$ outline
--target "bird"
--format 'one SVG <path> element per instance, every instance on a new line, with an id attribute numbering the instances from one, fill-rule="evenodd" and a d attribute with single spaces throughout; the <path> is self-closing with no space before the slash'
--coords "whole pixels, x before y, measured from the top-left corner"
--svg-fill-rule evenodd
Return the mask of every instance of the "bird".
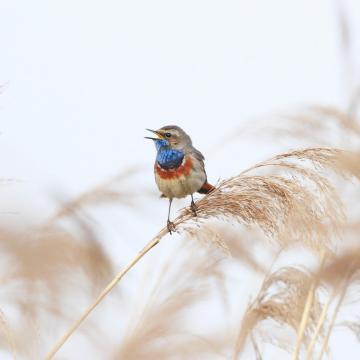
<path id="1" fill-rule="evenodd" d="M 161 196 L 169 199 L 168 215 L 167 220 L 167 228 L 170 234 L 175 230 L 175 225 L 170 219 L 171 206 L 174 198 L 183 198 L 189 195 L 191 196 L 191 204 L 190 206 L 194 216 L 197 216 L 197 208 L 193 198 L 193 193 L 207 194 L 214 190 L 214 186 L 208 183 L 204 162 L 205 159 L 202 153 L 193 146 L 190 136 L 182 129 L 178 126 L 174 125 L 168 125 L 156 130 L 146 129 L 158 137 L 151 137 L 147 136 L 144 138 L 153 140 L 157 151 L 154 167 L 155 180 L 159 190 L 162 194 Z"/>

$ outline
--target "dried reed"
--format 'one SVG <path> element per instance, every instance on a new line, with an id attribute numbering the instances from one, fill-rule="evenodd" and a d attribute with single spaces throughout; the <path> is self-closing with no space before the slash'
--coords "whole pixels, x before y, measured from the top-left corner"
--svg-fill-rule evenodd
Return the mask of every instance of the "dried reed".
<path id="1" fill-rule="evenodd" d="M 321 306 L 314 289 L 311 279 L 311 275 L 304 270 L 290 267 L 286 267 L 278 270 L 266 277 L 256 298 L 249 305 L 242 320 L 241 327 L 236 344 L 234 357 L 237 358 L 243 349 L 246 341 L 249 336 L 254 336 L 254 331 L 264 320 L 271 319 L 283 326 L 285 325 L 297 332 L 303 319 L 303 312 L 306 307 L 307 315 L 307 321 L 303 324 L 302 329 L 305 343 L 307 343 L 310 335 L 314 330 L 315 325 L 321 311 Z M 273 332 L 267 341 L 275 341 L 276 333 Z M 312 297 L 309 302 L 309 292 Z M 281 342 L 276 343 L 281 344 Z"/>
<path id="2" fill-rule="evenodd" d="M 318 253 L 329 248 L 329 240 L 341 224 L 343 219 L 341 204 L 334 188 L 320 171 L 331 170 L 343 173 L 342 160 L 347 154 L 341 150 L 326 148 L 312 148 L 279 155 L 255 166 L 243 172 L 238 176 L 221 182 L 215 190 L 197 202 L 198 215 L 195 219 L 187 208 L 174 220 L 178 233 L 201 231 L 202 225 L 208 219 L 218 219 L 237 222 L 247 225 L 255 225 L 271 238 L 283 246 L 289 246 L 293 243 L 302 243 Z M 161 241 L 168 232 L 165 227 L 150 241 L 128 265 L 115 277 L 101 293 L 96 300 L 71 327 L 49 352 L 46 358 L 51 359 L 76 329 L 133 266 L 149 251 Z M 285 170 L 285 175 L 248 175 L 248 173 L 263 168 L 272 168 Z"/>
<path id="3" fill-rule="evenodd" d="M 221 261 L 222 257 L 216 249 L 204 247 L 195 243 L 190 243 L 175 251 L 173 256 L 168 259 L 159 271 L 160 275 L 148 296 L 142 299 L 142 306 L 137 306 L 138 312 L 136 319 L 131 319 L 114 357 L 116 359 L 166 359 L 180 353 L 184 355 L 198 357 L 216 353 L 222 355 L 221 350 L 224 345 L 221 336 L 208 339 L 195 334 L 185 326 L 183 319 L 189 312 L 192 307 L 210 296 L 214 282 L 223 281 L 223 273 Z M 171 343 L 171 347 L 166 345 Z M 195 260 L 193 254 L 196 254 Z"/>

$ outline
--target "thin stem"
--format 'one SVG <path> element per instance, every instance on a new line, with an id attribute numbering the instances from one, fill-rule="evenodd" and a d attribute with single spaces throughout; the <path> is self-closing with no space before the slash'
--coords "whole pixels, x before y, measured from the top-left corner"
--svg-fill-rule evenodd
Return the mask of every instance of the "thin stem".
<path id="1" fill-rule="evenodd" d="M 295 347 L 295 349 L 292 355 L 291 359 L 293 360 L 297 360 L 298 358 L 303 339 L 308 321 L 310 314 L 313 301 L 315 293 L 315 290 L 318 284 L 319 279 L 315 278 L 312 282 L 309 290 L 308 295 L 306 300 L 302 317 L 298 331 L 297 341 Z M 325 251 L 323 250 L 321 254 L 320 261 L 320 268 L 322 268 L 324 262 L 325 256 Z"/>
<path id="2" fill-rule="evenodd" d="M 327 333 L 322 347 L 320 355 L 319 354 L 318 360 L 322 359 L 328 346 L 329 339 L 334 325 L 339 311 L 345 297 L 349 283 L 353 270 L 352 266 L 349 266 L 349 269 L 346 276 L 345 277 L 340 295 L 335 309 L 333 313 Z"/>
<path id="3" fill-rule="evenodd" d="M 323 308 L 313 335 L 309 346 L 308 347 L 306 354 L 306 358 L 307 360 L 311 360 L 312 358 L 312 353 L 317 339 L 324 323 L 330 306 L 332 302 L 334 299 L 335 295 L 338 290 L 338 286 L 332 290 L 332 292 Z"/>
<path id="4" fill-rule="evenodd" d="M 67 331 L 58 341 L 49 352 L 46 356 L 44 360 L 51 360 L 58 351 L 70 337 L 81 324 L 90 314 L 96 307 L 108 294 L 127 273 L 133 268 L 136 263 L 154 247 L 156 246 L 167 233 L 170 233 L 168 227 L 165 227 L 137 254 L 125 268 L 116 275 L 100 294 L 93 304 L 87 308 L 81 317 L 76 321 L 73 324 Z M 176 226 L 190 219 L 191 217 L 190 215 L 185 213 L 181 213 L 175 220 L 173 224 Z"/>
<path id="5" fill-rule="evenodd" d="M 315 287 L 315 283 L 312 283 L 308 293 L 300 325 L 298 331 L 296 346 L 291 358 L 293 360 L 297 360 L 300 350 L 307 323 L 309 317 L 312 304 L 314 296 Z"/>
<path id="6" fill-rule="evenodd" d="M 155 246 L 159 243 L 162 237 L 167 233 L 167 229 L 162 229 L 157 236 L 148 243 L 133 259 L 123 270 L 119 272 L 100 294 L 96 300 L 94 301 L 92 305 L 88 307 L 81 317 L 76 321 L 73 324 L 66 332 L 58 341 L 46 356 L 44 360 L 51 360 L 54 356 L 74 332 L 88 316 L 96 307 L 108 294 L 132 267 L 147 253 Z"/>

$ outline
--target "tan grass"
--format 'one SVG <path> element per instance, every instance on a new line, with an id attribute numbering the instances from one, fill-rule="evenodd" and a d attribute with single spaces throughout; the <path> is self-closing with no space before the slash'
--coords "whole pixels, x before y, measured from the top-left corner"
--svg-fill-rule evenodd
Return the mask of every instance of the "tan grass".
<path id="1" fill-rule="evenodd" d="M 48 221 L 48 225 L 49 225 L 63 218 L 77 216 L 79 212 L 92 206 L 97 206 L 114 203 L 129 206 L 133 204 L 135 193 L 129 188 L 131 187 L 125 185 L 127 181 L 132 180 L 130 179 L 140 171 L 137 167 L 132 169 L 128 169 L 115 176 L 109 180 L 99 184 L 93 188 L 81 194 L 74 199 L 63 204 L 59 209 Z"/>
<path id="2" fill-rule="evenodd" d="M 340 225 L 343 219 L 341 205 L 335 190 L 321 173 L 322 170 L 345 171 L 339 165 L 346 154 L 340 150 L 325 148 L 314 148 L 291 152 L 276 156 L 243 172 L 238 176 L 222 181 L 215 190 L 197 202 L 198 215 L 195 219 L 189 209 L 184 209 L 174 221 L 178 233 L 189 231 L 193 232 L 197 228 L 199 232 L 204 221 L 211 219 L 218 219 L 237 222 L 247 225 L 255 225 L 271 238 L 284 246 L 289 246 L 293 242 L 297 244 L 302 243 L 319 253 L 330 246 L 329 241 Z M 51 359 L 75 330 L 132 267 L 166 235 L 168 231 L 164 227 L 139 253 L 108 285 L 101 293 L 95 301 L 71 327 L 57 343 L 47 355 L 47 359 Z M 249 172 L 264 168 L 272 168 L 284 170 L 286 175 L 249 175 Z"/>
<path id="3" fill-rule="evenodd" d="M 280 138 L 289 137 L 294 140 L 300 141 L 307 146 L 319 146 L 338 147 L 355 151 L 360 151 L 359 141 L 360 137 L 360 121 L 357 117 L 355 110 L 351 111 L 342 110 L 333 106 L 325 106 L 313 105 L 279 115 L 276 120 L 272 123 L 269 133 Z M 356 108 L 356 102 L 351 107 Z"/>
<path id="4" fill-rule="evenodd" d="M 291 267 L 284 267 L 268 275 L 265 279 L 256 298 L 249 305 L 242 321 L 235 348 L 235 353 L 234 358 L 237 358 L 243 350 L 249 336 L 255 336 L 255 329 L 260 326 L 263 321 L 271 319 L 283 326 L 285 325 L 292 329 L 295 334 L 298 330 L 303 318 L 304 308 L 307 312 L 307 320 L 302 329 L 303 333 L 302 337 L 306 345 L 310 335 L 314 330 L 316 322 L 321 312 L 321 305 L 313 288 L 311 275 L 304 270 Z M 269 341 L 275 342 L 277 334 L 275 333 L 269 334 Z M 311 301 L 308 301 L 309 297 L 309 291 L 311 294 Z M 278 340 L 277 344 L 281 344 Z"/>
<path id="5" fill-rule="evenodd" d="M 26 358 L 34 358 L 35 343 L 45 336 L 45 328 L 36 329 L 45 324 L 47 319 L 56 324 L 53 328 L 61 327 L 63 323 L 70 321 L 76 308 L 67 307 L 63 304 L 68 298 L 69 290 L 85 299 L 94 296 L 104 284 L 104 279 L 109 277 L 113 272 L 111 264 L 92 231 L 83 224 L 77 236 L 59 227 L 48 228 L 26 228 L 22 230 L 0 229 L 0 245 L 3 268 L 1 273 L 2 291 L 7 296 L 2 298 L 2 306 L 13 309 L 11 319 L 5 317 L 6 312 L 2 309 L 2 327 L 12 353 Z M 82 282 L 88 286 L 74 291 L 73 284 L 69 279 L 73 281 Z M 16 313 L 20 320 L 13 319 Z M 29 337 L 29 332 L 33 333 L 33 337 Z"/>
<path id="6" fill-rule="evenodd" d="M 221 256 L 216 249 L 209 248 L 205 249 L 194 242 L 175 251 L 175 257 L 170 257 L 161 268 L 159 277 L 148 296 L 142 299 L 142 306 L 138 306 L 136 317 L 132 317 L 118 348 L 114 355 L 114 359 L 126 359 L 130 360 L 141 359 L 168 359 L 177 354 L 184 356 L 205 357 L 210 354 L 218 354 L 223 357 L 222 351 L 224 339 L 220 336 L 207 339 L 192 332 L 185 325 L 184 318 L 193 306 L 213 295 L 212 289 L 216 282 L 221 281 L 224 275 L 221 266 Z"/>
<path id="7" fill-rule="evenodd" d="M 353 331 L 360 341 L 360 316 L 354 315 L 350 321 L 341 321 L 341 311 L 346 308 L 346 298 L 351 289 L 359 284 L 360 252 L 358 247 L 351 248 L 349 244 L 358 244 L 360 231 L 359 201 L 360 193 L 358 186 L 341 199 L 346 200 L 348 208 L 344 209 L 339 195 L 349 190 L 352 177 L 360 178 L 360 87 L 354 83 L 355 75 L 352 53 L 355 49 L 355 36 L 346 12 L 346 2 L 336 1 L 343 69 L 349 93 L 348 106 L 344 109 L 328 106 L 309 106 L 281 116 L 287 125 L 275 130 L 279 136 L 290 135 L 311 148 L 280 154 L 220 183 L 215 191 L 197 202 L 199 216 L 195 219 L 186 207 L 175 220 L 178 233 L 184 236 L 184 242 L 192 241 L 191 254 L 178 254 L 170 256 L 161 276 L 135 317 L 131 318 L 125 331 L 111 350 L 107 349 L 114 359 L 208 359 L 215 355 L 216 359 L 250 357 L 245 352 L 246 344 L 251 344 L 254 358 L 263 359 L 262 345 L 267 342 L 293 352 L 293 357 L 320 360 L 329 353 L 334 327 L 343 326 Z M 89 302 L 113 273 L 112 266 L 92 228 L 81 220 L 80 214 L 95 206 L 115 203 L 132 205 L 137 192 L 123 186 L 132 173 L 125 172 L 64 204 L 44 226 L 13 230 L 11 223 L 0 229 L 0 245 L 2 261 L 1 283 L 4 294 L 0 311 L 1 349 L 14 358 L 39 359 L 49 344 L 41 341 L 49 330 L 59 333 L 64 325 L 72 321 L 77 310 L 67 306 L 67 295 L 81 297 L 82 302 Z M 209 288 L 210 283 L 218 282 L 216 296 L 226 296 L 223 284 L 233 275 L 226 272 L 218 259 L 234 260 L 261 274 L 269 269 L 269 265 L 257 257 L 255 244 L 263 244 L 264 236 L 275 246 L 267 248 L 284 253 L 291 247 L 301 246 L 320 256 L 319 270 L 312 272 L 301 267 L 287 266 L 266 274 L 259 292 L 247 308 L 235 337 L 228 329 L 210 329 L 206 337 L 201 337 L 185 327 L 182 321 L 188 310 L 201 301 L 214 295 Z M 85 319 L 137 262 L 168 234 L 164 227 L 109 284 L 100 294 L 97 299 L 63 336 L 48 355 L 49 360 Z M 268 320 L 289 330 L 295 342 L 296 351 L 291 342 L 278 338 L 276 326 L 261 331 Z M 105 339 L 97 323 L 92 323 L 85 328 L 87 337 L 93 331 L 92 344 L 98 338 L 104 347 Z M 16 322 L 7 312 L 9 304 L 21 315 Z M 66 230 L 60 226 L 66 218 L 77 225 Z M 344 175 L 347 181 L 334 180 L 334 173 Z M 246 296 L 246 288 L 241 284 L 241 297 Z M 325 288 L 325 300 L 322 304 L 319 298 Z M 344 215 L 345 211 L 352 216 L 350 222 Z M 332 147 L 348 149 L 353 152 L 336 150 Z M 3 179 L 0 183 L 5 184 L 14 179 Z M 238 134 L 227 140 L 238 140 Z M 233 318 L 235 314 L 227 313 L 228 318 Z M 321 265 L 324 252 L 326 261 Z M 5 89 L 0 84 L 0 93 Z"/>

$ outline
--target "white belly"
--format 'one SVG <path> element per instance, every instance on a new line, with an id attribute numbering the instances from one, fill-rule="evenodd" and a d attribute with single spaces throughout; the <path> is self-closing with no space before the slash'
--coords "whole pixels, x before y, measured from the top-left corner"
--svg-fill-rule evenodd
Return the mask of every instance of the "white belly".
<path id="1" fill-rule="evenodd" d="M 183 175 L 177 178 L 171 179 L 162 179 L 155 171 L 155 178 L 157 185 L 159 189 L 166 197 L 171 198 L 181 198 L 186 196 L 192 194 L 200 189 L 204 183 L 206 179 L 205 172 L 201 171 L 196 171 L 192 170 L 188 176 Z"/>

